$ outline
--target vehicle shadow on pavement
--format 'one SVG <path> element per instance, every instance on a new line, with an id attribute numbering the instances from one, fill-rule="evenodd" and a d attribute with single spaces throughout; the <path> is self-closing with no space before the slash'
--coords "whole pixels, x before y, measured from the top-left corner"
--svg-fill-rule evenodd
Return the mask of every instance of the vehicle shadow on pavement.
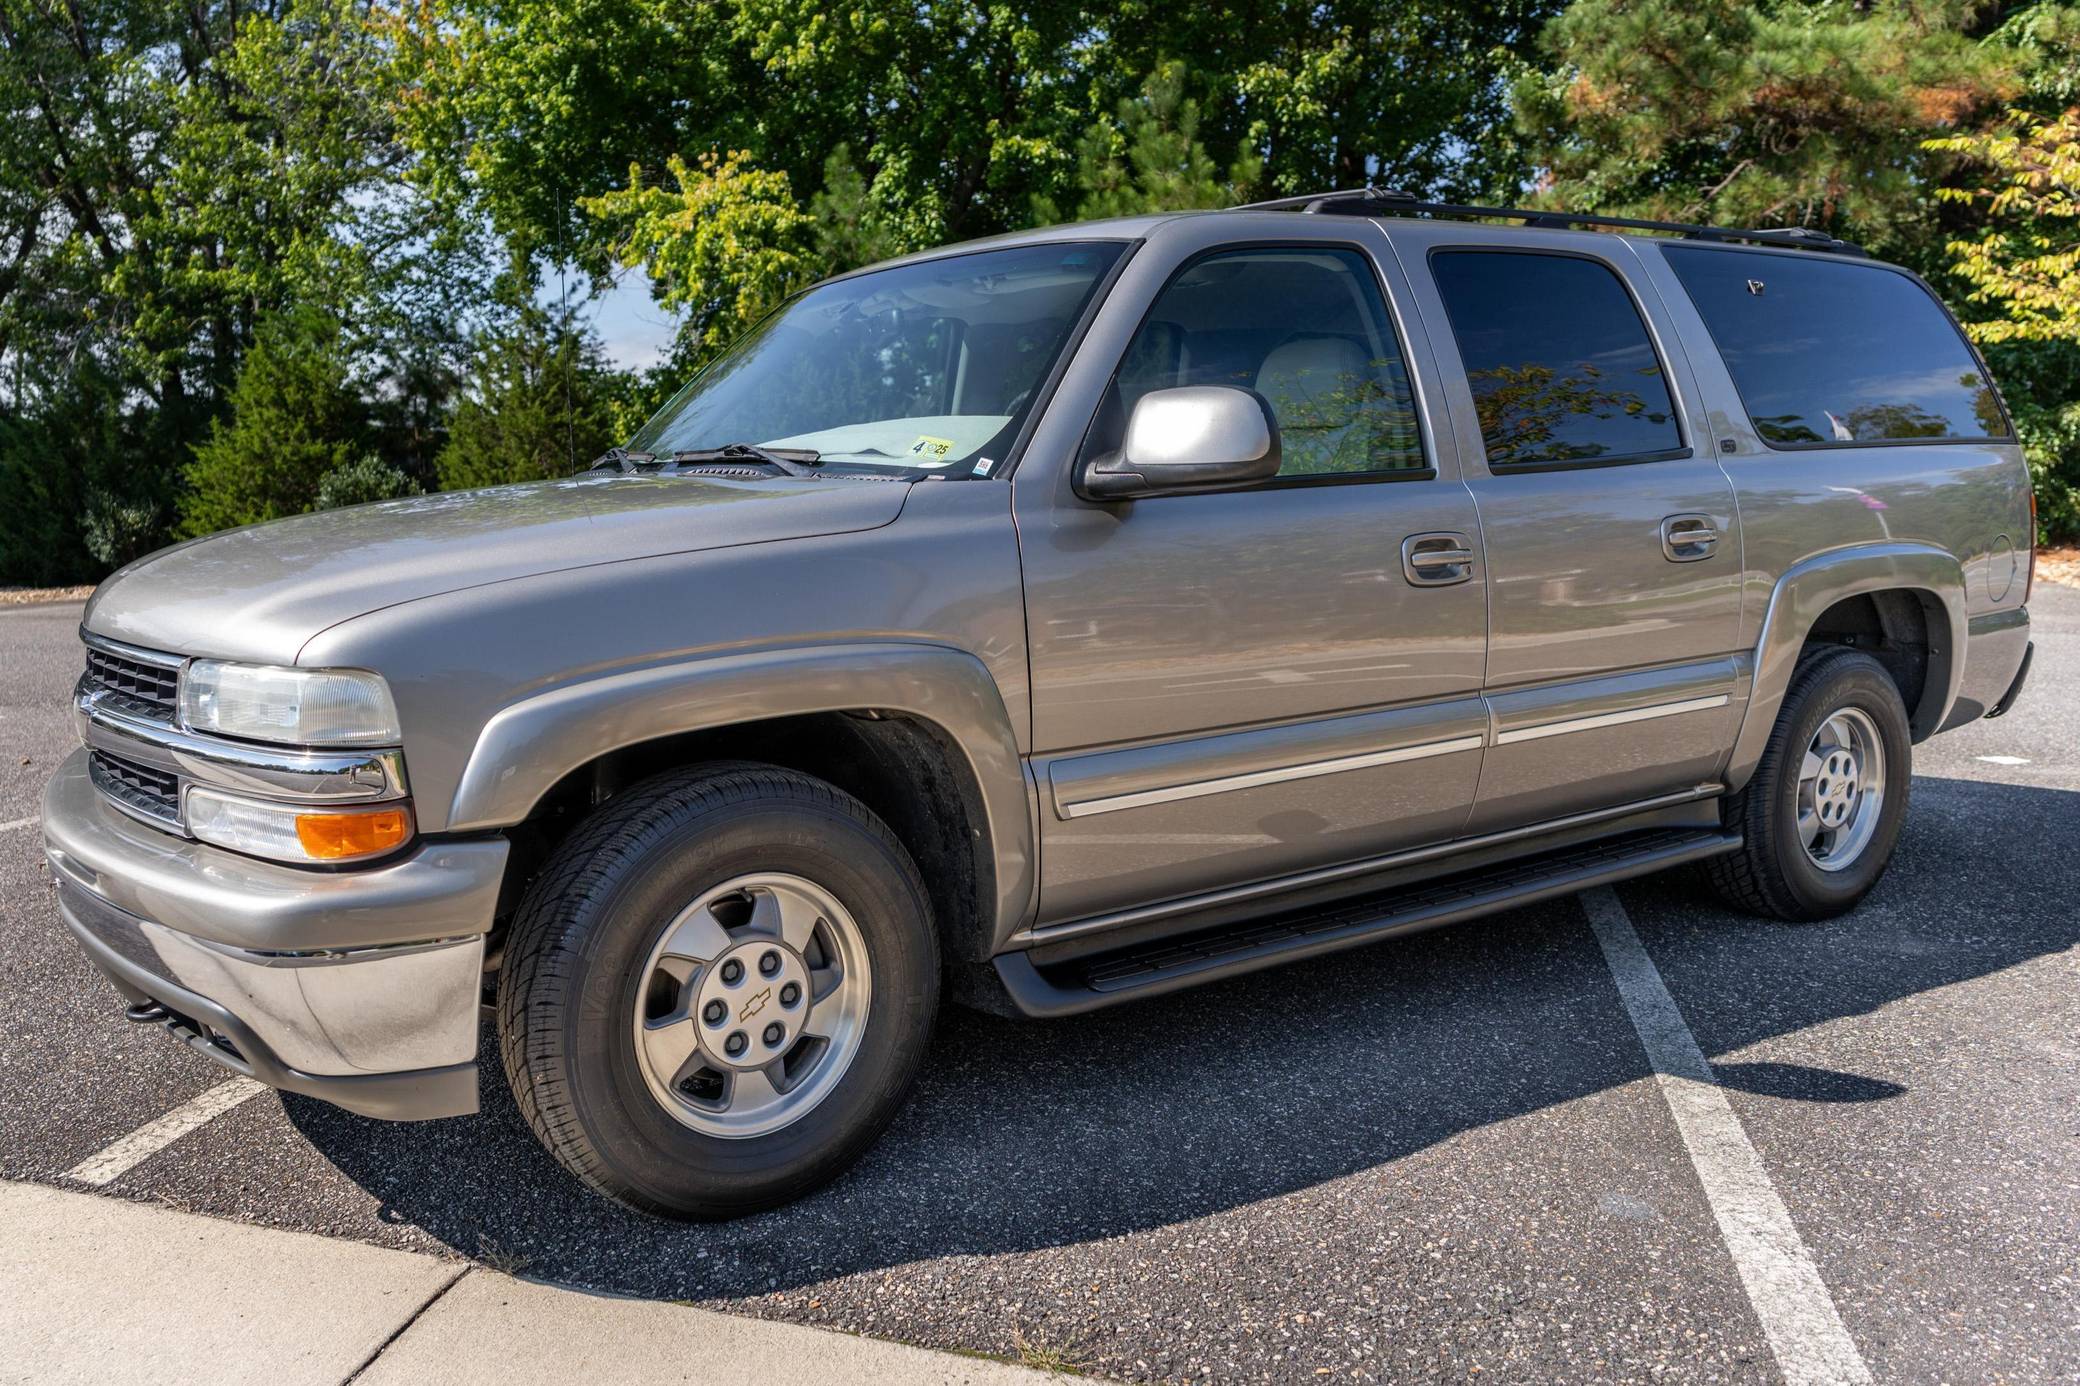
<path id="1" fill-rule="evenodd" d="M 489 1255 L 536 1277 L 658 1298 L 751 1297 L 923 1259 L 1044 1249 L 1183 1221 L 1377 1167 L 1466 1131 L 1626 1084 L 1649 1071 L 1580 907 L 1564 899 L 1410 939 L 1068 1021 L 1023 1023 L 950 1008 L 913 1097 L 879 1145 L 834 1185 L 791 1206 L 725 1225 L 679 1225 L 624 1211 L 583 1190 L 533 1141 L 510 1100 L 488 1035 L 481 1116 L 412 1126 L 375 1123 L 293 1095 L 283 1100 L 292 1121 L 340 1169 L 381 1202 L 385 1219 L 413 1224 L 467 1255 Z M 1709 1057 L 2080 944 L 2080 916 L 2051 896 L 2064 874 L 2043 868 L 2056 843 L 2080 841 L 2080 793 L 1922 778 L 1899 859 L 1877 893 L 1852 916 L 1821 927 L 1782 926 L 1725 911 L 1687 876 L 1656 877 L 1624 888 L 1628 908 Z M 1720 1068 L 1727 1086 L 1776 1099 L 1818 1104 L 1882 1101 L 1904 1090 L 1881 1076 L 1732 1061 Z"/>

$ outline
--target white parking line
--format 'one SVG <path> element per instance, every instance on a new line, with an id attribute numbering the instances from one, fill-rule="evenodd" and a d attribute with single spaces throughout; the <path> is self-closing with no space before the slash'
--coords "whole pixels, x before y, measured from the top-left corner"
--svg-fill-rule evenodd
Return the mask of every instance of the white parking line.
<path id="1" fill-rule="evenodd" d="M 1871 1382 L 1872 1376 L 1847 1332 L 1813 1260 L 1684 1019 L 1615 894 L 1606 886 L 1581 892 L 1581 900 L 1706 1195 L 1741 1280 L 1783 1374 L 1792 1386 Z"/>
<path id="2" fill-rule="evenodd" d="M 34 816 L 0 823 L 0 833 L 33 826 L 40 820 Z"/>
<path id="3" fill-rule="evenodd" d="M 105 1186 L 157 1152 L 239 1104 L 266 1090 L 263 1084 L 242 1076 L 219 1084 L 124 1137 L 70 1169 L 63 1177 L 92 1186 Z"/>

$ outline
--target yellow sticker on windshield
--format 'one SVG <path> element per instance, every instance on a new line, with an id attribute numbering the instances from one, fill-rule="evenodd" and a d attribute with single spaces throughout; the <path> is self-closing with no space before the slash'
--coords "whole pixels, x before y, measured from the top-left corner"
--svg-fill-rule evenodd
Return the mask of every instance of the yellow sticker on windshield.
<path id="1" fill-rule="evenodd" d="M 919 435 L 915 441 L 908 449 L 909 454 L 928 463 L 941 461 L 954 451 L 956 444 L 954 440 L 928 435 Z"/>

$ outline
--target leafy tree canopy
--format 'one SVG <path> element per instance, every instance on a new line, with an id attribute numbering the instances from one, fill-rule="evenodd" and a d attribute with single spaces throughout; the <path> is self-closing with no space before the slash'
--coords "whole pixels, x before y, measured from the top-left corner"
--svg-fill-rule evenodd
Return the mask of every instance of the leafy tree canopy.
<path id="1" fill-rule="evenodd" d="M 2018 87 L 2020 66 L 2011 50 L 1980 41 L 1976 0 L 1648 0 L 1578 0 L 1544 32 L 1547 66 L 1525 73 L 1515 84 L 1518 124 L 1551 203 L 1669 219 L 1755 226 L 1801 225 L 1857 235 L 1892 247 L 1915 235 L 1930 210 L 1926 190 L 1943 162 L 1923 144 L 1933 132 L 1957 128 Z"/>

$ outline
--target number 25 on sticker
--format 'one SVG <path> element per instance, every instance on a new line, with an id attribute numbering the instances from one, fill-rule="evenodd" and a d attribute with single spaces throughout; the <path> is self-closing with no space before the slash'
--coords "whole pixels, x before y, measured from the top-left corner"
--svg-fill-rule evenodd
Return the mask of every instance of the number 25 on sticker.
<path id="1" fill-rule="evenodd" d="M 936 461 L 943 460 L 954 450 L 955 444 L 953 440 L 929 435 L 919 435 L 908 451 L 913 455 L 928 461 Z"/>

